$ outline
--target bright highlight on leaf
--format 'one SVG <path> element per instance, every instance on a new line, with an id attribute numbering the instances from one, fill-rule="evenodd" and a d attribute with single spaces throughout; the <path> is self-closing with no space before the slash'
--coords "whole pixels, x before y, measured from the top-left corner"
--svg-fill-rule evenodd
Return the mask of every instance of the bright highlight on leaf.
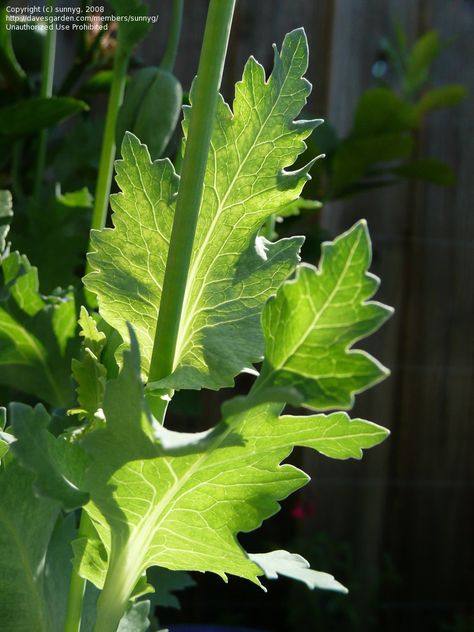
<path id="1" fill-rule="evenodd" d="M 335 579 L 332 575 L 311 569 L 309 563 L 304 558 L 299 555 L 290 553 L 283 550 L 279 550 L 263 554 L 249 554 L 250 559 L 260 566 L 264 572 L 266 577 L 270 579 L 278 579 L 279 576 L 283 576 L 301 581 L 311 589 L 317 588 L 327 590 L 332 590 L 337 592 L 348 593 L 347 589 Z"/>

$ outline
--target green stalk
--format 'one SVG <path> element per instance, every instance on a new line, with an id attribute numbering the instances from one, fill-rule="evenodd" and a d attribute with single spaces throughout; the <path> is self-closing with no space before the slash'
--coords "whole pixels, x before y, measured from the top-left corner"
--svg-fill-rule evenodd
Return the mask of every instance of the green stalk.
<path id="1" fill-rule="evenodd" d="M 140 556 L 141 551 L 133 551 L 133 545 L 124 550 L 115 558 L 111 556 L 109 568 L 103 589 L 99 597 L 97 604 L 97 614 L 94 628 L 94 632 L 116 632 L 121 619 L 128 606 L 130 595 L 134 589 L 140 577 L 140 573 L 136 573 L 137 565 L 136 558 Z M 114 541 L 112 538 L 112 546 L 114 546 Z"/>
<path id="2" fill-rule="evenodd" d="M 102 229 L 106 223 L 109 195 L 113 172 L 113 164 L 116 152 L 115 137 L 117 115 L 122 102 L 126 80 L 129 58 L 129 54 L 125 54 L 118 43 L 113 68 L 113 76 L 106 117 L 106 121 L 103 138 L 95 196 L 95 200 L 91 225 L 91 229 Z"/>
<path id="3" fill-rule="evenodd" d="M 65 621 L 64 632 L 80 632 L 83 601 L 86 584 L 86 580 L 82 578 L 73 567 L 71 577 L 66 610 L 66 617 Z M 90 523 L 87 515 L 82 509 L 78 535 L 78 537 L 87 537 L 90 531 Z"/>
<path id="4" fill-rule="evenodd" d="M 45 98 L 52 97 L 54 73 L 56 45 L 56 29 L 47 30 L 45 38 L 42 62 L 42 74 L 40 90 L 40 97 Z M 41 190 L 43 179 L 46 160 L 48 133 L 47 128 L 40 132 L 33 192 L 33 197 L 37 199 Z M 48 0 L 48 6 L 52 8 L 54 5 L 54 0 Z"/>
<path id="5" fill-rule="evenodd" d="M 173 4 L 171 22 L 171 26 L 165 51 L 160 67 L 165 70 L 172 71 L 174 66 L 177 54 L 182 22 L 184 0 L 173 0 Z"/>
<path id="6" fill-rule="evenodd" d="M 235 4 L 235 0 L 211 0 L 209 8 L 193 99 L 192 111 L 184 157 L 166 268 L 149 374 L 149 383 L 155 382 L 169 375 L 173 371 L 177 341 L 189 268 L 203 189 L 203 184 L 215 114 L 218 92 L 220 86 Z"/>
<path id="7" fill-rule="evenodd" d="M 18 92 L 24 92 L 27 88 L 27 77 L 17 60 L 13 48 L 11 38 L 11 31 L 7 30 L 7 9 L 4 7 L 0 9 L 0 67 L 7 79 Z"/>

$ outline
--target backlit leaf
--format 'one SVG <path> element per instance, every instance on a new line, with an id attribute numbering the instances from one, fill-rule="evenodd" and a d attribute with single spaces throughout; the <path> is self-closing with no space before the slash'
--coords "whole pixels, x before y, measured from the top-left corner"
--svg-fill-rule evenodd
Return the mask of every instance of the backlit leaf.
<path id="1" fill-rule="evenodd" d="M 266 389 L 290 387 L 300 394 L 300 402 L 313 409 L 351 408 L 355 394 L 364 390 L 386 377 L 388 372 L 381 364 L 364 351 L 351 349 L 353 344 L 378 329 L 391 314 L 392 309 L 370 299 L 378 288 L 379 279 L 367 271 L 371 262 L 371 245 L 365 222 L 361 221 L 334 241 L 323 244 L 320 269 L 304 264 L 298 267 L 296 278 L 285 283 L 276 296 L 267 303 L 263 316 L 263 327 L 266 339 L 265 358 L 261 373 L 253 388 L 253 395 L 260 394 Z"/>
<path id="2" fill-rule="evenodd" d="M 124 365 L 119 378 L 107 384 L 104 407 L 107 422 L 105 427 L 87 435 L 82 443 L 94 458 L 90 471 L 91 502 L 86 507 L 107 553 L 109 567 L 104 585 L 104 595 L 114 594 L 116 599 L 125 601 L 146 569 L 155 565 L 174 570 L 212 571 L 225 578 L 227 574 L 237 575 L 258 584 L 262 569 L 251 560 L 236 540 L 237 533 L 257 529 L 263 521 L 279 510 L 278 502 L 305 484 L 309 478 L 294 466 L 281 464 L 296 446 L 308 447 L 336 458 L 360 457 L 363 449 L 380 443 L 387 435 L 387 430 L 363 420 L 352 420 L 344 413 L 303 417 L 279 416 L 281 403 L 263 404 L 252 407 L 238 406 L 232 401 L 224 407 L 222 422 L 211 431 L 197 436 L 187 435 L 185 441 L 174 443 L 177 447 L 165 449 L 160 444 L 161 426 L 153 425 L 148 415 L 139 376 L 139 364 L 135 349 L 124 353 Z"/>
<path id="3" fill-rule="evenodd" d="M 242 81 L 237 84 L 233 112 L 221 98 L 218 103 L 205 184 L 176 350 L 173 375 L 160 384 L 177 388 L 218 388 L 232 384 L 234 376 L 261 358 L 264 346 L 259 317 L 264 304 L 294 268 L 302 238 L 283 239 L 274 244 L 258 236 L 259 229 L 268 217 L 298 198 L 308 175 L 308 167 L 295 172 L 285 171 L 305 149 L 304 140 L 316 125 L 315 121 L 295 121 L 310 91 L 310 84 L 302 77 L 307 67 L 307 43 L 303 30 L 296 30 L 285 38 L 281 53 L 275 52 L 274 70 L 267 81 L 263 69 L 252 57 L 246 65 Z M 148 369 L 156 325 L 176 194 L 179 181 L 170 162 L 162 160 L 152 164 L 147 151 L 133 136 L 127 135 L 122 148 L 123 159 L 117 163 L 117 180 L 122 192 L 112 197 L 114 228 L 93 233 L 93 253 L 88 256 L 93 272 L 85 278 L 85 285 L 98 296 L 100 314 L 128 340 L 126 321 L 132 323 L 139 339 L 145 374 Z M 188 108 L 185 117 L 185 132 L 190 113 Z"/>

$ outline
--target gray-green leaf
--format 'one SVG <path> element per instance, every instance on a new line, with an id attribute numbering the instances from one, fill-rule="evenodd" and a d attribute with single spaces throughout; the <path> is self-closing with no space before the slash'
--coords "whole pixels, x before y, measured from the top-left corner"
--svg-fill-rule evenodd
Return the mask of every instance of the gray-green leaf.
<path id="1" fill-rule="evenodd" d="M 63 632 L 64 608 L 69 579 L 71 551 L 68 540 L 63 537 L 60 525 L 55 529 L 60 509 L 59 504 L 47 499 L 37 497 L 33 492 L 33 475 L 19 466 L 13 459 L 9 458 L 7 463 L 0 465 L 0 618 L 2 630 L 10 632 Z"/>
<path id="2" fill-rule="evenodd" d="M 250 554 L 249 558 L 262 568 L 267 578 L 272 579 L 277 579 L 280 575 L 303 582 L 311 589 L 316 588 L 326 590 L 330 590 L 345 593 L 349 591 L 330 574 L 311 569 L 309 563 L 300 555 L 290 553 L 284 550 L 278 550 L 269 553 L 261 554 Z"/>
<path id="3" fill-rule="evenodd" d="M 15 403 L 10 405 L 10 420 L 16 440 L 12 445 L 11 449 L 23 466 L 33 472 L 35 476 L 34 487 L 38 494 L 58 501 L 66 510 L 70 511 L 86 503 L 88 499 L 88 495 L 84 489 L 85 474 L 88 463 L 88 456 L 79 445 L 72 443 L 65 437 L 57 438 L 48 431 L 50 417 L 42 405 L 37 405 L 34 409 L 24 404 Z"/>

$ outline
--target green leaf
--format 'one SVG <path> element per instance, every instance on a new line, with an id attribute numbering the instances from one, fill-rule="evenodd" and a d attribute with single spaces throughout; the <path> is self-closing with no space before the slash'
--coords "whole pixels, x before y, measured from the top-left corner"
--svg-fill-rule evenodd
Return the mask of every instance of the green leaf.
<path id="1" fill-rule="evenodd" d="M 33 395 L 57 407 L 66 407 L 71 403 L 72 387 L 69 376 L 71 360 L 75 352 L 76 309 L 73 291 L 66 291 L 49 296 L 40 295 L 36 268 L 32 267 L 27 258 L 15 251 L 4 258 L 1 263 L 3 278 L 0 282 L 0 383 Z"/>
<path id="2" fill-rule="evenodd" d="M 436 109 L 452 107 L 464 100 L 468 93 L 466 86 L 459 84 L 451 84 L 430 90 L 424 93 L 416 105 L 417 111 L 421 113 L 425 113 Z"/>
<path id="3" fill-rule="evenodd" d="M 338 592 L 346 593 L 349 591 L 330 574 L 311 569 L 309 563 L 304 558 L 299 555 L 290 553 L 283 550 L 279 550 L 263 554 L 249 554 L 250 559 L 260 566 L 264 572 L 266 577 L 270 579 L 277 579 L 280 575 L 303 582 L 311 589 L 316 588 L 326 590 L 332 590 Z"/>
<path id="4" fill-rule="evenodd" d="M 173 74 L 165 70 L 154 67 L 146 67 L 137 72 L 128 83 L 125 94 L 124 101 L 118 114 L 116 130 L 117 146 L 121 145 L 126 131 L 132 132 L 147 146 L 152 158 L 159 158 L 163 153 L 176 127 L 180 115 L 183 95 L 181 85 Z"/>
<path id="5" fill-rule="evenodd" d="M 83 187 L 83 188 L 79 190 L 66 193 L 62 194 L 61 189 L 59 183 L 56 188 L 56 200 L 65 206 L 75 208 L 91 208 L 93 203 L 93 199 L 87 187 Z"/>
<path id="6" fill-rule="evenodd" d="M 113 77 L 113 71 L 108 69 L 109 70 L 100 70 L 96 72 L 81 86 L 80 91 L 80 95 L 88 95 L 95 94 L 103 92 L 109 92 L 111 85 Z"/>
<path id="7" fill-rule="evenodd" d="M 421 159 L 400 165 L 393 169 L 393 172 L 403 177 L 423 180 L 444 186 L 454 185 L 456 178 L 455 174 L 449 165 L 436 159 L 427 158 Z"/>
<path id="8" fill-rule="evenodd" d="M 9 442 L 6 441 L 3 432 L 0 432 L 0 462 L 2 461 L 1 460 L 9 450 Z"/>
<path id="9" fill-rule="evenodd" d="M 353 344 L 378 329 L 394 310 L 377 302 L 369 301 L 380 284 L 378 278 L 367 272 L 371 262 L 371 245 L 365 221 L 361 221 L 334 241 L 323 243 L 319 270 L 312 266 L 304 264 L 298 267 L 296 278 L 285 283 L 276 296 L 267 303 L 263 315 L 263 327 L 266 339 L 265 358 L 260 375 L 253 388 L 252 394 L 260 394 L 267 389 L 290 387 L 299 393 L 299 402 L 312 409 L 351 408 L 355 395 L 387 377 L 388 371 L 377 361 L 364 351 L 351 349 Z"/>
<path id="10" fill-rule="evenodd" d="M 305 149 L 304 140 L 316 125 L 315 121 L 293 121 L 305 104 L 311 85 L 302 77 L 307 67 L 307 43 L 303 30 L 296 30 L 285 38 L 281 53 L 275 52 L 274 71 L 267 81 L 263 68 L 251 57 L 246 65 L 242 81 L 238 83 L 232 112 L 223 100 L 219 100 L 189 276 L 172 376 L 159 384 L 176 388 L 218 388 L 232 384 L 234 376 L 261 358 L 263 347 L 260 316 L 264 304 L 294 268 L 302 240 L 298 238 L 284 239 L 273 244 L 258 236 L 258 231 L 268 217 L 298 198 L 308 175 L 309 166 L 294 172 L 285 171 Z M 127 321 L 132 323 L 139 339 L 145 374 L 148 369 L 156 325 L 176 194 L 179 180 L 168 160 L 151 163 L 147 150 L 132 136 L 126 135 L 122 149 L 123 160 L 117 163 L 117 181 L 123 193 L 112 197 L 114 228 L 92 233 L 93 253 L 88 256 L 93 272 L 84 279 L 87 289 L 97 293 L 101 316 L 128 341 Z M 187 108 L 185 126 L 186 131 L 190 112 Z"/>
<path id="11" fill-rule="evenodd" d="M 335 153 L 332 162 L 331 197 L 337 197 L 345 194 L 350 191 L 352 187 L 359 184 L 360 179 L 366 176 L 370 168 L 377 166 L 385 162 L 390 162 L 409 158 L 413 151 L 414 145 L 414 139 L 409 133 L 395 133 L 380 134 L 363 138 L 350 138 L 341 144 Z"/>
<path id="12" fill-rule="evenodd" d="M 2 629 L 9 632 L 63 632 L 64 609 L 69 581 L 71 551 L 70 546 L 69 521 L 65 525 L 59 517 L 59 505 L 51 500 L 37 497 L 33 492 L 33 475 L 22 468 L 10 458 L 8 462 L 0 467 L 0 618 Z"/>
<path id="13" fill-rule="evenodd" d="M 35 97 L 0 108 L 0 135 L 20 137 L 29 135 L 48 127 L 55 125 L 66 118 L 76 113 L 90 109 L 86 103 L 69 97 L 53 97 L 47 98 Z"/>
<path id="14" fill-rule="evenodd" d="M 63 621 L 65 617 L 72 566 L 71 562 L 72 552 L 71 543 L 76 535 L 76 517 L 73 513 L 66 516 L 60 515 L 57 521 L 46 552 L 45 583 L 45 602 L 56 619 L 53 623 L 58 626 L 58 632 L 63 632 Z"/>
<path id="15" fill-rule="evenodd" d="M 11 423 L 16 440 L 10 448 L 23 466 L 35 474 L 34 488 L 37 494 L 58 501 L 66 511 L 70 511 L 88 502 L 88 495 L 84 488 L 85 474 L 88 463 L 88 458 L 86 454 L 78 444 L 72 442 L 65 437 L 57 438 L 48 431 L 50 417 L 42 405 L 38 405 L 34 409 L 24 404 L 15 403 L 10 405 Z"/>
<path id="16" fill-rule="evenodd" d="M 359 419 L 351 421 L 345 413 L 304 417 L 280 416 L 281 404 L 264 404 L 246 409 L 231 402 L 224 407 L 222 422 L 212 430 L 195 436 L 172 432 L 152 423 L 147 414 L 139 374 L 139 361 L 134 341 L 131 351 L 124 352 L 124 364 L 119 378 L 107 384 L 104 406 L 107 426 L 86 436 L 83 442 L 94 458 L 90 471 L 91 501 L 86 507 L 108 555 L 109 565 L 102 595 L 104 608 L 111 598 L 116 604 L 125 604 L 142 574 L 150 566 L 160 566 L 173 570 L 211 571 L 225 578 L 228 573 L 243 577 L 257 584 L 262 571 L 247 555 L 236 539 L 237 533 L 251 531 L 280 509 L 278 502 L 305 484 L 309 477 L 291 465 L 281 465 L 295 446 L 308 447 L 337 458 L 360 457 L 362 449 L 377 444 L 387 436 L 387 430 Z M 164 437 L 170 449 L 156 443 Z"/>
<path id="17" fill-rule="evenodd" d="M 87 246 L 87 236 L 90 224 L 89 212 L 86 207 L 88 197 L 76 191 L 74 196 L 65 193 L 65 199 L 58 199 L 55 193 L 33 199 L 17 204 L 17 221 L 13 223 L 11 239 L 18 251 L 27 256 L 32 265 L 38 268 L 43 293 L 51 293 L 56 288 L 78 283 L 77 269 L 83 267 L 83 259 Z M 85 206 L 72 206 L 73 201 Z"/>
<path id="18" fill-rule="evenodd" d="M 146 632 L 149 628 L 150 622 L 148 618 L 150 611 L 150 601 L 141 601 L 131 604 L 122 618 L 118 627 L 117 632 Z"/>
<path id="19" fill-rule="evenodd" d="M 73 564 L 76 571 L 80 576 L 86 579 L 95 586 L 102 588 L 104 584 L 107 571 L 107 552 L 95 528 L 91 525 L 87 537 L 79 537 L 72 542 L 72 548 L 74 552 Z"/>
<path id="20" fill-rule="evenodd" d="M 100 416 L 98 412 L 102 406 L 107 372 L 100 360 L 102 352 L 106 343 L 106 337 L 104 333 L 98 330 L 96 322 L 82 305 L 79 320 L 80 328 L 80 335 L 83 339 L 80 358 L 72 360 L 72 373 L 77 385 L 76 389 L 79 408 L 69 412 L 74 413 L 79 413 L 80 417 L 91 422 L 97 421 Z"/>
<path id="21" fill-rule="evenodd" d="M 278 219 L 282 219 L 293 216 L 298 216 L 302 210 L 308 210 L 312 211 L 322 209 L 322 203 L 316 200 L 305 199 L 300 197 L 296 200 L 279 209 L 278 214 Z"/>
<path id="22" fill-rule="evenodd" d="M 0 407 L 0 466 L 1 464 L 1 459 L 8 453 L 11 443 L 15 440 L 14 436 L 9 433 L 5 431 L 6 423 L 6 407 Z"/>
<path id="23" fill-rule="evenodd" d="M 432 31 L 427 33 L 417 40 L 410 53 L 408 58 L 406 72 L 404 81 L 406 92 L 412 93 L 421 87 L 428 79 L 431 66 L 433 62 L 443 49 L 443 45 L 437 31 Z"/>
<path id="24" fill-rule="evenodd" d="M 409 103 L 403 100 L 394 92 L 388 88 L 373 88 L 363 93 L 358 102 L 354 118 L 353 129 L 350 136 L 359 138 L 367 136 L 405 131 L 415 128 L 419 122 L 417 110 Z"/>
<path id="25" fill-rule="evenodd" d="M 5 190 L 0 190 L 0 257 L 5 249 L 6 245 L 6 237 L 9 231 L 9 223 L 13 215 L 12 204 L 12 198 L 10 192 Z"/>
<path id="26" fill-rule="evenodd" d="M 174 593 L 195 585 L 194 581 L 189 574 L 182 571 L 171 571 L 165 568 L 153 566 L 147 570 L 146 575 L 142 575 L 134 589 L 133 594 L 137 596 L 143 592 L 136 589 L 144 582 L 144 595 L 155 590 L 154 594 L 149 595 L 153 608 L 157 607 L 180 608 L 179 600 Z M 107 552 L 96 530 L 91 527 L 88 537 L 77 538 L 72 544 L 74 555 L 74 565 L 80 576 L 89 580 L 94 586 L 103 587 L 107 573 L 108 563 Z"/>

